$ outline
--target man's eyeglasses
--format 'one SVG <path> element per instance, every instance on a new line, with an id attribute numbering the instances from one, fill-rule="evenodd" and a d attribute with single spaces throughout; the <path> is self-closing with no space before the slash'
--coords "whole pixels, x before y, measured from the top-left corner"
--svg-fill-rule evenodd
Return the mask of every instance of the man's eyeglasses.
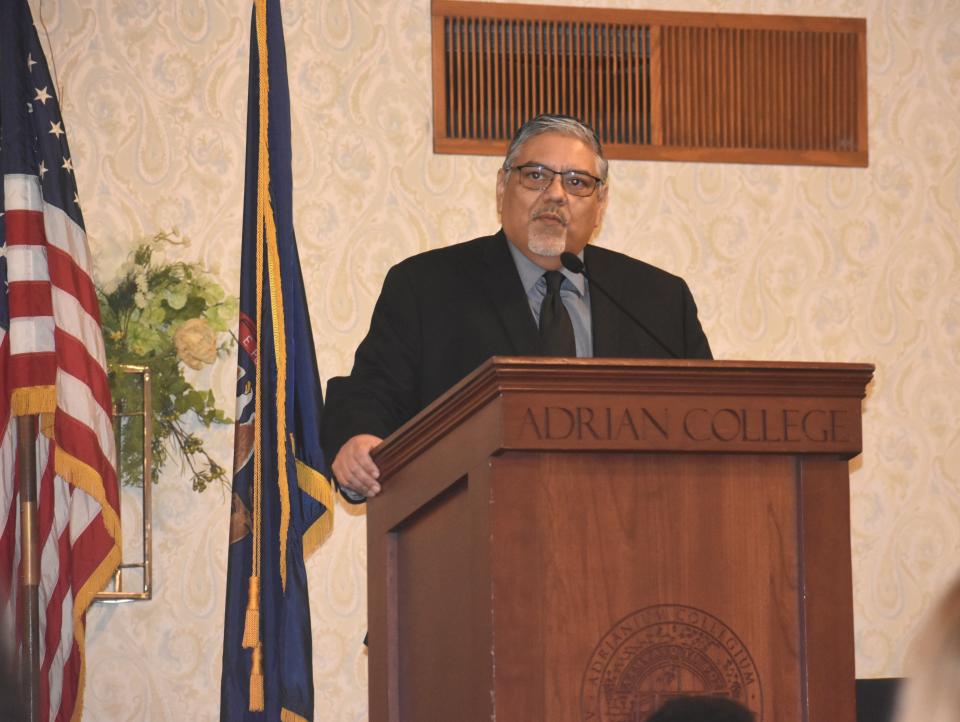
<path id="1" fill-rule="evenodd" d="M 583 197 L 590 197 L 604 181 L 583 171 L 576 170 L 558 171 L 539 164 L 529 163 L 506 169 L 508 171 L 516 171 L 520 185 L 528 189 L 538 191 L 546 190 L 553 182 L 555 176 L 560 175 L 563 188 L 567 194 Z"/>

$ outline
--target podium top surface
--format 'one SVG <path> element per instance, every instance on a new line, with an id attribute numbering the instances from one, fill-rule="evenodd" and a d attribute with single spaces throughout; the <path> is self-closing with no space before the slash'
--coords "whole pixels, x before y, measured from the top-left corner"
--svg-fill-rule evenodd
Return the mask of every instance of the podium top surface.
<path id="1" fill-rule="evenodd" d="M 873 364 L 804 362 L 673 360 L 655 359 L 508 357 L 496 356 L 483 363 L 424 411 L 432 408 L 446 398 L 459 395 L 474 386 L 497 387 L 504 391 L 535 388 L 545 391 L 586 389 L 597 390 L 613 385 L 618 392 L 640 393 L 652 390 L 695 392 L 772 393 L 830 395 L 847 396 L 852 392 L 863 397 L 866 385 L 873 376 Z"/>

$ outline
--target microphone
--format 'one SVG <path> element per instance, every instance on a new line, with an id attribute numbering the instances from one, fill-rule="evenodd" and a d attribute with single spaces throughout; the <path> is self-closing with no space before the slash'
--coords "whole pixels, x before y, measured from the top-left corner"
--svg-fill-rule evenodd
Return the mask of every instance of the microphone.
<path id="1" fill-rule="evenodd" d="M 578 256 L 566 250 L 560 256 L 560 261 L 566 269 L 574 273 L 582 274 L 590 284 L 591 288 L 595 288 L 605 296 L 625 315 L 639 327 L 659 346 L 672 358 L 678 359 L 681 357 L 657 337 L 648 327 L 629 311 L 606 290 L 592 277 L 587 274 L 584 264 Z"/>

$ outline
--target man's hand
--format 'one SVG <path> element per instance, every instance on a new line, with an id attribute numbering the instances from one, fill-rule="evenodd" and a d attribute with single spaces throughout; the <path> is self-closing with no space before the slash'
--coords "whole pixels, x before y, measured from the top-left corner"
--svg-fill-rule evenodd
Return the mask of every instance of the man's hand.
<path id="1" fill-rule="evenodd" d="M 378 437 L 367 434 L 361 434 L 352 437 L 341 447 L 332 465 L 332 469 L 336 479 L 341 486 L 367 497 L 374 497 L 381 489 L 378 480 L 380 473 L 369 452 L 383 440 Z"/>

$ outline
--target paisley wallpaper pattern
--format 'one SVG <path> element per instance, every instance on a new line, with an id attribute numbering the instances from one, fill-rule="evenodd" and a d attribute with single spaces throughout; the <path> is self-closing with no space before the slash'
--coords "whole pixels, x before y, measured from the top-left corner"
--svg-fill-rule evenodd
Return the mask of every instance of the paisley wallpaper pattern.
<path id="1" fill-rule="evenodd" d="M 611 205 L 599 242 L 686 276 L 700 305 L 702 320 L 718 358 L 873 362 L 878 368 L 865 405 L 865 450 L 853 464 L 852 491 L 857 670 L 860 677 L 900 675 L 910 636 L 936 593 L 960 566 L 960 23 L 956 0 L 552 0 L 578 5 L 867 17 L 871 167 L 850 169 L 613 161 Z M 496 229 L 494 197 L 495 158 L 436 156 L 431 149 L 429 0 L 288 0 L 284 5 L 293 116 L 296 224 L 323 380 L 348 370 L 388 266 L 410 254 Z M 38 25 L 42 16 L 59 78 L 61 97 L 99 280 L 110 280 L 137 238 L 174 226 L 193 241 L 176 254 L 203 263 L 234 293 L 238 285 L 250 3 L 246 0 L 31 0 Z M 217 717 L 229 494 L 214 487 L 198 497 L 170 465 L 155 493 L 156 593 L 152 602 L 95 607 L 89 617 L 86 720 L 212 719 Z M 316 707 L 318 720 L 366 720 L 366 658 L 360 643 L 365 625 L 365 528 L 363 512 L 340 507 L 334 536 L 309 562 L 314 630 Z M 197 375 L 230 411 L 234 362 L 227 358 Z M 207 433 L 208 445 L 223 464 L 230 463 L 232 429 Z"/>

